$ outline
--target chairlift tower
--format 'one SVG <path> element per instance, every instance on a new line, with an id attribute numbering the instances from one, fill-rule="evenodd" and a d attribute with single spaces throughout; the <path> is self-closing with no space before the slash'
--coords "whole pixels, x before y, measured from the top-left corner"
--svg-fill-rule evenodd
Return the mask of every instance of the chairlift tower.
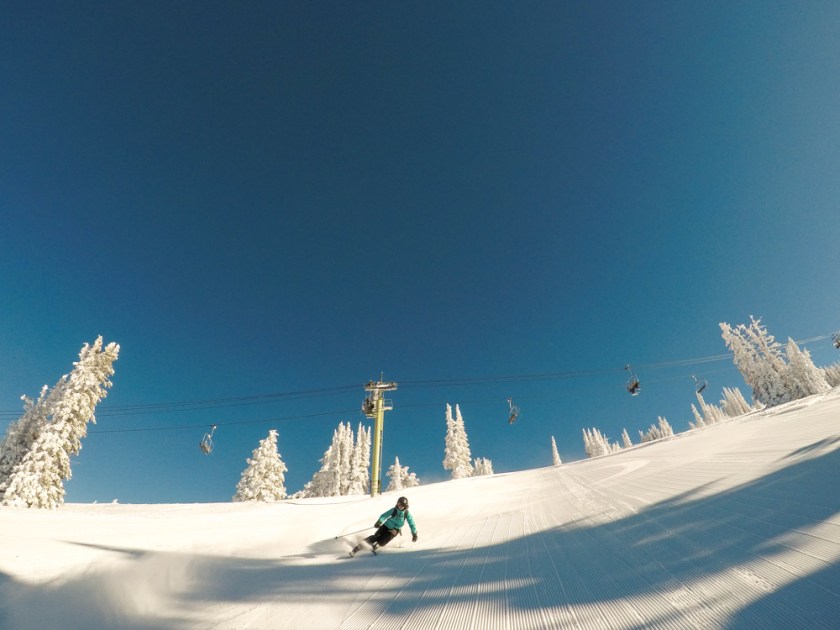
<path id="1" fill-rule="evenodd" d="M 371 472 L 370 489 L 372 497 L 381 494 L 381 467 L 382 441 L 384 426 L 384 412 L 393 409 L 392 401 L 384 398 L 384 392 L 397 390 L 397 382 L 384 382 L 381 376 L 379 381 L 375 382 L 371 381 L 365 386 L 365 391 L 369 393 L 362 405 L 362 410 L 365 416 L 374 420 L 373 437 L 373 459 Z"/>

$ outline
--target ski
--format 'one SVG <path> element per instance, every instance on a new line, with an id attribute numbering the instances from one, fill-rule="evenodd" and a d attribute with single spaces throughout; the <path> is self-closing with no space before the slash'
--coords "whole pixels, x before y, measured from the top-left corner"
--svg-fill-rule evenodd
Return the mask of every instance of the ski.
<path id="1" fill-rule="evenodd" d="M 353 558 L 363 547 L 366 547 L 373 555 L 377 555 L 377 552 L 375 548 L 371 546 L 365 541 L 364 545 L 361 543 L 352 549 L 349 553 L 349 557 Z"/>

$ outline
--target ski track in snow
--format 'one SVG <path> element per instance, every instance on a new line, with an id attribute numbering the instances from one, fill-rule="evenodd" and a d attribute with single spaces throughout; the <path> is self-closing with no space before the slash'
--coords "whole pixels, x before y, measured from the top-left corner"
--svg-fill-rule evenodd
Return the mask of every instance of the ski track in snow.
<path id="1" fill-rule="evenodd" d="M 833 628 L 840 617 L 840 499 L 834 490 L 840 481 L 840 393 L 819 400 L 758 414 L 610 456 L 548 468 L 418 487 L 410 495 L 421 538 L 415 546 L 406 534 L 375 556 L 365 552 L 352 559 L 337 559 L 348 543 L 330 537 L 330 529 L 357 530 L 382 511 L 394 497 L 267 506 L 148 506 L 135 517 L 130 506 L 68 506 L 56 513 L 0 509 L 0 533 L 9 543 L 0 548 L 0 627 L 35 628 L 83 609 L 78 628 L 294 628 L 486 630 L 693 628 Z M 61 561 L 36 555 L 43 548 Z"/>

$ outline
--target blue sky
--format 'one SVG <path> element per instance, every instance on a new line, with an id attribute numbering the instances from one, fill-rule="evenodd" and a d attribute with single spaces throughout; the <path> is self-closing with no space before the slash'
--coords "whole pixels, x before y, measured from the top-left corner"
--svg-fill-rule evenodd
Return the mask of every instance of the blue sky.
<path id="1" fill-rule="evenodd" d="M 674 365 L 726 353 L 717 324 L 760 316 L 779 340 L 827 335 L 840 327 L 836 286 L 840 224 L 840 48 L 835 40 L 840 8 L 833 2 L 791 3 L 429 3 L 72 3 L 38 2 L 8 6 L 0 27 L 0 266 L 0 430 L 20 411 L 19 395 L 33 395 L 69 371 L 81 345 L 99 335 L 122 346 L 113 385 L 67 482 L 67 501 L 182 502 L 228 500 L 257 441 L 276 427 L 290 492 L 311 478 L 339 420 L 358 424 L 364 383 L 381 375 L 400 384 L 386 419 L 384 461 L 396 456 L 426 481 L 443 479 L 444 404 L 460 403 L 475 456 L 489 457 L 498 473 L 549 464 L 552 434 L 565 460 L 583 458 L 581 427 L 595 426 L 616 439 L 624 427 L 634 437 L 662 415 L 679 431 L 689 427 L 693 371 L 708 379 L 715 403 L 723 386 L 744 386 L 730 360 Z M 807 345 L 819 366 L 840 358 L 826 339 Z M 637 368 L 644 390 L 633 399 L 623 389 L 625 363 Z M 218 424 L 214 455 L 202 456 L 196 442 L 210 424 Z M 509 395 L 523 409 L 520 423 L 506 424 Z"/>

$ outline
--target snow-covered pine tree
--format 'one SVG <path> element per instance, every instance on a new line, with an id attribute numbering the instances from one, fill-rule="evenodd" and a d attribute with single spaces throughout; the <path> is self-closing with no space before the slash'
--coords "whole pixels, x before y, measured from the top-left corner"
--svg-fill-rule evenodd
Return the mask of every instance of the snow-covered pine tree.
<path id="1" fill-rule="evenodd" d="M 720 326 L 725 344 L 733 353 L 733 361 L 741 374 L 745 382 L 752 390 L 752 398 L 757 401 L 765 397 L 763 385 L 759 376 L 761 361 L 757 351 L 747 339 L 745 333 L 745 328 L 742 324 L 733 329 L 728 323 L 722 322 Z"/>
<path id="2" fill-rule="evenodd" d="M 825 372 L 814 365 L 807 350 L 801 351 L 794 341 L 790 338 L 784 352 L 781 346 L 767 330 L 760 320 L 751 316 L 750 326 L 740 325 L 733 330 L 728 324 L 720 323 L 722 335 L 727 346 L 733 350 L 734 360 L 746 382 L 753 390 L 753 400 L 766 407 L 771 407 L 803 397 L 826 392 L 831 387 L 826 378 Z"/>
<path id="3" fill-rule="evenodd" d="M 271 429 L 267 437 L 261 440 L 258 446 L 252 453 L 252 457 L 247 459 L 247 467 L 241 474 L 241 478 L 237 485 L 233 501 L 238 502 L 250 501 L 271 502 L 279 501 L 286 498 L 285 475 L 287 468 L 278 451 L 277 444 L 278 431 Z"/>
<path id="4" fill-rule="evenodd" d="M 631 439 L 626 429 L 627 428 L 624 428 L 622 434 L 622 438 L 623 448 L 629 448 L 633 446 Z"/>
<path id="5" fill-rule="evenodd" d="M 690 427 L 693 429 L 702 428 L 707 426 L 705 421 L 704 421 L 703 417 L 697 409 L 694 404 L 691 404 L 691 409 L 695 419 L 694 423 L 690 422 Z"/>
<path id="6" fill-rule="evenodd" d="M 562 463 L 556 444 L 554 436 L 551 436 L 552 454 L 553 466 L 560 466 Z"/>
<path id="7" fill-rule="evenodd" d="M 404 489 L 420 486 L 421 482 L 419 478 L 414 472 L 408 472 L 409 467 L 404 467 L 403 486 Z"/>
<path id="8" fill-rule="evenodd" d="M 10 475 L 3 499 L 5 505 L 54 509 L 63 503 L 65 494 L 63 481 L 71 478 L 70 457 L 79 453 L 82 439 L 87 435 L 87 422 L 95 422 L 94 410 L 99 401 L 107 395 L 107 390 L 112 384 L 109 379 L 114 373 L 113 363 L 118 359 L 120 346 L 113 342 L 104 347 L 101 335 L 92 345 L 85 344 L 73 369 L 61 388 L 61 395 L 57 396 L 52 407 L 52 421 L 45 425 L 28 452 Z"/>
<path id="9" fill-rule="evenodd" d="M 793 399 L 789 387 L 787 374 L 788 368 L 780 345 L 761 323 L 761 320 L 750 316 L 751 322 L 749 327 L 741 325 L 744 337 L 752 346 L 758 358 L 756 364 L 756 381 L 759 394 L 756 398 L 769 407 L 785 403 Z"/>
<path id="10" fill-rule="evenodd" d="M 385 491 L 402 490 L 403 488 L 403 467 L 400 465 L 398 457 L 395 457 L 394 465 L 393 463 L 386 472 L 386 477 L 390 480 Z"/>
<path id="11" fill-rule="evenodd" d="M 494 474 L 493 470 L 492 461 L 486 458 L 479 457 L 474 460 L 473 467 L 472 476 L 479 476 L 490 475 Z"/>
<path id="12" fill-rule="evenodd" d="M 331 444 L 320 461 L 322 465 L 320 469 L 295 497 L 325 497 L 364 493 L 367 486 L 367 474 L 370 458 L 370 430 L 364 430 L 360 423 L 358 437 L 354 445 L 352 428 L 349 422 L 345 425 L 342 421 L 334 432 Z"/>
<path id="13" fill-rule="evenodd" d="M 461 445 L 460 449 L 463 459 L 463 467 L 469 472 L 464 476 L 470 476 L 472 472 L 472 460 L 470 447 L 463 417 L 459 405 L 455 404 L 455 422 L 457 431 L 456 431 Z"/>
<path id="14" fill-rule="evenodd" d="M 455 425 L 451 405 L 446 402 L 445 411 L 445 422 L 446 428 L 443 466 L 445 470 L 454 470 L 456 463 L 454 448 L 455 434 Z"/>
<path id="15" fill-rule="evenodd" d="M 609 444 L 609 440 L 598 429 L 593 427 L 591 430 L 584 430 L 584 445 L 586 454 L 591 458 L 609 454 L 612 450 Z"/>
<path id="16" fill-rule="evenodd" d="M 834 388 L 840 386 L 840 362 L 836 362 L 824 368 L 825 377 L 830 387 Z"/>
<path id="17" fill-rule="evenodd" d="M 584 451 L 587 457 L 592 457 L 592 441 L 590 433 L 587 429 L 582 429 L 582 433 L 584 446 Z"/>
<path id="18" fill-rule="evenodd" d="M 788 378 L 794 399 L 825 393 L 831 389 L 825 377 L 825 372 L 815 366 L 807 349 L 801 351 L 792 338 L 789 338 L 786 348 L 786 353 L 788 360 Z"/>
<path id="19" fill-rule="evenodd" d="M 338 496 L 340 489 L 340 450 L 338 432 L 336 428 L 331 442 L 321 459 L 321 467 L 305 485 L 302 491 L 303 497 L 321 497 Z"/>
<path id="20" fill-rule="evenodd" d="M 583 429 L 584 450 L 588 458 L 596 457 L 599 453 L 599 448 L 591 429 Z"/>
<path id="21" fill-rule="evenodd" d="M 723 421 L 725 419 L 725 415 L 722 409 L 714 405 L 707 403 L 700 392 L 696 392 L 696 396 L 699 402 L 705 424 L 708 425 Z"/>
<path id="22" fill-rule="evenodd" d="M 350 424 L 348 421 L 346 425 L 342 423 L 339 428 L 340 450 L 339 454 L 340 460 L 339 466 L 340 474 L 340 487 L 339 494 L 343 496 L 349 494 L 349 489 L 351 484 L 352 464 L 352 459 L 354 451 L 354 435 Z"/>
<path id="23" fill-rule="evenodd" d="M 409 473 L 409 466 L 401 466 L 398 457 L 395 457 L 395 462 L 389 468 L 386 474 L 390 481 L 385 491 L 399 490 L 419 486 L 420 482 L 415 473 Z"/>
<path id="24" fill-rule="evenodd" d="M 452 480 L 469 477 L 472 473 L 472 459 L 464 422 L 458 405 L 455 406 L 456 418 L 452 418 L 451 406 L 446 404 L 446 423 L 447 429 L 445 441 L 445 448 L 443 464 L 444 469 L 451 471 Z"/>
<path id="25" fill-rule="evenodd" d="M 657 426 L 652 424 L 646 433 L 639 430 L 640 440 L 643 443 L 651 442 L 660 439 L 662 436 L 661 429 Z"/>
<path id="26" fill-rule="evenodd" d="M 21 397 L 24 404 L 24 413 L 18 420 L 9 425 L 7 432 L 0 444 L 0 500 L 1 502 L 13 471 L 29 451 L 49 419 L 51 407 L 66 377 L 65 375 L 57 384 L 55 389 L 51 390 L 45 385 L 42 389 L 38 399 L 34 400 L 26 396 Z"/>
<path id="27" fill-rule="evenodd" d="M 660 416 L 658 419 L 658 423 L 660 431 L 661 437 L 669 437 L 675 435 L 671 426 L 668 422 L 666 418 Z"/>
<path id="28" fill-rule="evenodd" d="M 370 441 L 371 428 L 365 429 L 360 421 L 357 431 L 351 459 L 351 466 L 347 494 L 351 495 L 366 494 L 369 490 Z"/>
<path id="29" fill-rule="evenodd" d="M 724 400 L 721 401 L 721 408 L 728 417 L 736 417 L 748 413 L 753 409 L 744 397 L 739 388 L 729 388 L 723 387 Z"/>

